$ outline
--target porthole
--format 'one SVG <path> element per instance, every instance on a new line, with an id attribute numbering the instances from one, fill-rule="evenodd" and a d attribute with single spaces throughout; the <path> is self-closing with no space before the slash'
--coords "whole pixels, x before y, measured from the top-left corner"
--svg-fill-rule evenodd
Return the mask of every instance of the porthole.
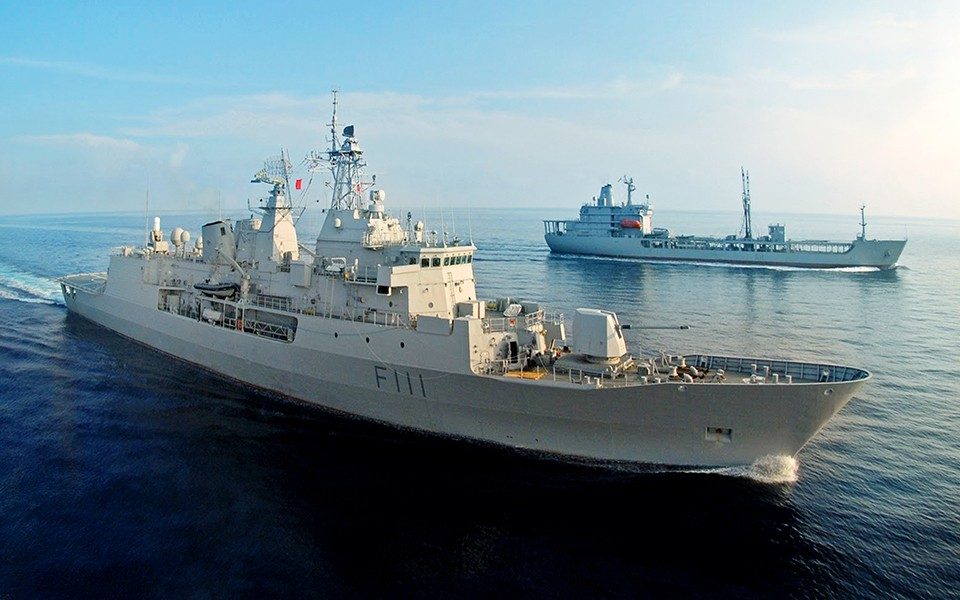
<path id="1" fill-rule="evenodd" d="M 368 337 L 365 338 L 366 342 L 366 343 L 370 343 L 370 338 Z"/>
<path id="2" fill-rule="evenodd" d="M 405 347 L 405 343 L 404 342 L 400 342 L 399 345 L 401 349 Z"/>
<path id="3" fill-rule="evenodd" d="M 434 303 L 433 302 L 429 302 L 428 305 L 429 308 L 433 308 L 434 307 Z"/>
<path id="4" fill-rule="evenodd" d="M 388 304 L 389 307 L 393 307 L 393 302 L 391 301 L 389 301 Z"/>
<path id="5" fill-rule="evenodd" d="M 335 339 L 336 338 L 338 338 L 338 334 L 336 331 L 334 334 Z"/>

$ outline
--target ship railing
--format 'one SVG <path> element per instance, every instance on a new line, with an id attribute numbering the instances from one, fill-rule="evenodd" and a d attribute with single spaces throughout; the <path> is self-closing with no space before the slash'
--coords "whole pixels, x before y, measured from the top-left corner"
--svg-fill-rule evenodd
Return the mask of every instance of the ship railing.
<path id="1" fill-rule="evenodd" d="M 195 305 L 182 305 L 175 311 L 180 315 L 200 320 L 211 325 L 286 342 L 292 342 L 296 334 L 296 326 L 291 326 L 261 321 L 252 317 L 250 312 L 242 310 L 242 307 L 233 302 L 211 298 L 204 298 L 203 302 L 216 312 L 216 318 L 207 318 L 203 307 Z M 227 310 L 228 306 L 231 310 Z"/>
<path id="2" fill-rule="evenodd" d="M 560 220 L 544 220 L 545 234 L 563 234 L 567 231 L 568 223 L 574 222 L 576 221 Z"/>
<path id="3" fill-rule="evenodd" d="M 637 384 L 628 379 L 621 373 L 586 373 L 580 369 L 573 369 L 566 371 L 558 371 L 555 366 L 552 369 L 552 378 L 554 382 L 563 382 L 599 388 L 617 388 L 631 386 Z"/>
<path id="4" fill-rule="evenodd" d="M 107 282 L 107 274 L 103 272 L 98 272 L 94 273 L 86 273 L 76 274 L 60 278 L 58 281 L 64 286 L 92 294 L 102 294 L 105 289 Z"/>
<path id="5" fill-rule="evenodd" d="M 290 297 L 282 296 L 275 296 L 263 294 L 256 294 L 251 303 L 258 307 L 267 308 L 280 311 L 291 312 L 300 312 L 292 308 L 292 302 Z"/>
<path id="6" fill-rule="evenodd" d="M 622 374 L 614 373 L 587 373 L 579 369 L 564 370 L 558 371 L 555 366 L 549 369 L 540 366 L 526 367 L 528 356 L 517 356 L 518 360 L 512 362 L 507 359 L 489 359 L 479 364 L 479 371 L 484 374 L 516 377 L 520 379 L 527 379 L 542 380 L 546 377 L 554 382 L 586 386 L 597 388 L 619 388 L 637 385 L 637 381 L 631 381 Z"/>
<path id="7" fill-rule="evenodd" d="M 513 359 L 487 359 L 480 363 L 479 367 L 481 373 L 491 375 L 504 375 L 510 372 L 519 373 L 521 374 L 525 372 L 524 366 L 527 362 L 529 358 L 529 352 L 523 350 Z M 530 369 L 525 370 L 530 372 Z"/>
<path id="8" fill-rule="evenodd" d="M 287 342 L 293 341 L 295 334 L 295 329 L 291 327 L 254 320 L 245 318 L 238 321 L 236 318 L 223 318 L 225 328 L 233 328 L 237 330 L 242 330 L 243 332 Z"/>
<path id="9" fill-rule="evenodd" d="M 853 244 L 846 242 L 836 242 L 812 240 L 791 241 L 787 246 L 789 251 L 798 252 L 813 252 L 842 254 L 852 250 Z"/>
<path id="10" fill-rule="evenodd" d="M 685 356 L 688 363 L 695 366 L 712 370 L 722 369 L 729 373 L 761 374 L 765 376 L 778 375 L 785 378 L 789 376 L 794 382 L 840 382 L 858 380 L 867 377 L 868 373 L 861 369 L 836 365 L 743 357 L 735 357 L 700 355 Z"/>
<path id="11" fill-rule="evenodd" d="M 544 322 L 546 313 L 543 308 L 533 313 L 522 313 L 515 317 L 486 317 L 484 320 L 484 329 L 488 332 L 504 332 L 515 331 L 518 329 L 529 329 Z M 563 316 L 561 313 L 550 313 L 549 320 L 554 323 L 562 322 Z M 560 321 L 555 320 L 559 317 Z"/>
<path id="12" fill-rule="evenodd" d="M 340 305 L 335 306 L 327 302 L 322 302 L 303 310 L 303 314 L 320 316 L 326 318 L 331 318 L 368 323 L 386 327 L 411 329 L 406 319 L 398 312 L 369 308 L 347 307 Z"/>

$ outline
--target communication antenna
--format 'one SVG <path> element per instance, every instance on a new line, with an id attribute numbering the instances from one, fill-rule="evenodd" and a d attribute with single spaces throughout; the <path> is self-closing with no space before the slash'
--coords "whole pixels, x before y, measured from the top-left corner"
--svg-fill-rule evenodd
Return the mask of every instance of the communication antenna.
<path id="1" fill-rule="evenodd" d="M 145 247 L 149 245 L 149 195 L 150 191 L 149 186 L 149 176 L 148 178 L 148 186 L 146 191 L 145 206 L 145 231 L 144 235 Z"/>
<path id="2" fill-rule="evenodd" d="M 742 189 L 742 197 L 744 217 L 744 225 L 745 239 L 752 239 L 751 212 L 750 186 L 749 179 L 749 172 L 747 171 L 741 165 Z"/>
<path id="3" fill-rule="evenodd" d="M 627 203 L 628 207 L 632 205 L 632 194 L 636 189 L 633 178 L 625 175 L 620 178 L 620 182 L 623 182 L 627 187 L 628 196 Z"/>
<path id="4" fill-rule="evenodd" d="M 865 239 L 865 229 L 866 225 L 865 218 L 865 205 L 861 204 L 860 208 L 861 216 L 861 220 L 860 224 L 861 228 L 861 233 L 859 237 L 861 240 Z"/>
<path id="5" fill-rule="evenodd" d="M 333 97 L 333 110 L 330 124 L 330 148 L 326 151 L 311 151 L 305 159 L 309 172 L 329 170 L 332 176 L 332 181 L 329 185 L 332 191 L 330 210 L 362 209 L 363 193 L 372 186 L 374 182 L 364 181 L 363 168 L 367 165 L 363 159 L 363 152 L 356 137 L 354 125 L 349 125 L 341 129 L 337 119 L 339 91 L 334 89 L 332 93 Z"/>
<path id="6" fill-rule="evenodd" d="M 472 215 L 471 204 L 468 200 L 467 206 L 468 216 L 468 226 L 469 242 L 471 246 L 474 245 L 474 242 L 472 230 Z"/>

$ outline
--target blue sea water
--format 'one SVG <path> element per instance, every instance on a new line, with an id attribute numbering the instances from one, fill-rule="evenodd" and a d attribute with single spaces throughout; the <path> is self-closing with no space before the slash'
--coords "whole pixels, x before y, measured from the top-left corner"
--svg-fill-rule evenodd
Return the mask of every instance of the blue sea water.
<path id="1" fill-rule="evenodd" d="M 65 311 L 53 279 L 65 273 L 105 270 L 109 248 L 143 239 L 142 214 L 3 217 L 0 224 L 0 598 L 71 597 L 395 596 L 702 597 L 950 597 L 960 589 L 960 277 L 960 222 L 873 219 L 868 234 L 910 237 L 899 269 L 881 272 L 860 269 L 824 271 L 677 264 L 548 255 L 539 219 L 569 217 L 560 211 L 477 209 L 443 215 L 446 227 L 474 240 L 480 250 L 475 266 L 481 296 L 534 298 L 567 313 L 579 306 L 609 306 L 634 325 L 690 325 L 689 331 L 631 329 L 627 337 L 635 353 L 672 349 L 824 360 L 869 368 L 876 378 L 793 460 L 739 470 L 602 469 L 423 437 L 311 409 L 248 389 L 145 349 Z M 759 215 L 754 220 L 787 221 L 789 237 L 851 239 L 856 232 L 856 218 Z M 665 213 L 658 222 L 679 233 L 721 234 L 736 231 L 736 215 Z M 179 224 L 195 232 L 210 214 L 164 215 L 165 231 Z M 315 209 L 303 218 L 302 230 L 316 230 L 320 216 Z"/>

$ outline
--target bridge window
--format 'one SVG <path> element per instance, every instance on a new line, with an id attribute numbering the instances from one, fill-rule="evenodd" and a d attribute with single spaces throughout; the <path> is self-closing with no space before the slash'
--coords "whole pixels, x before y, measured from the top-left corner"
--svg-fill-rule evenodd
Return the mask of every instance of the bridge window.
<path id="1" fill-rule="evenodd" d="M 443 265 L 445 266 L 449 266 L 450 264 L 450 257 L 446 256 L 448 257 L 444 257 Z"/>
<path id="2" fill-rule="evenodd" d="M 434 257 L 432 260 L 432 265 L 433 267 L 437 267 L 441 266 L 441 261 L 439 257 Z"/>
<path id="3" fill-rule="evenodd" d="M 422 258 L 421 261 L 421 267 L 429 267 L 430 265 L 430 259 L 428 258 Z"/>

